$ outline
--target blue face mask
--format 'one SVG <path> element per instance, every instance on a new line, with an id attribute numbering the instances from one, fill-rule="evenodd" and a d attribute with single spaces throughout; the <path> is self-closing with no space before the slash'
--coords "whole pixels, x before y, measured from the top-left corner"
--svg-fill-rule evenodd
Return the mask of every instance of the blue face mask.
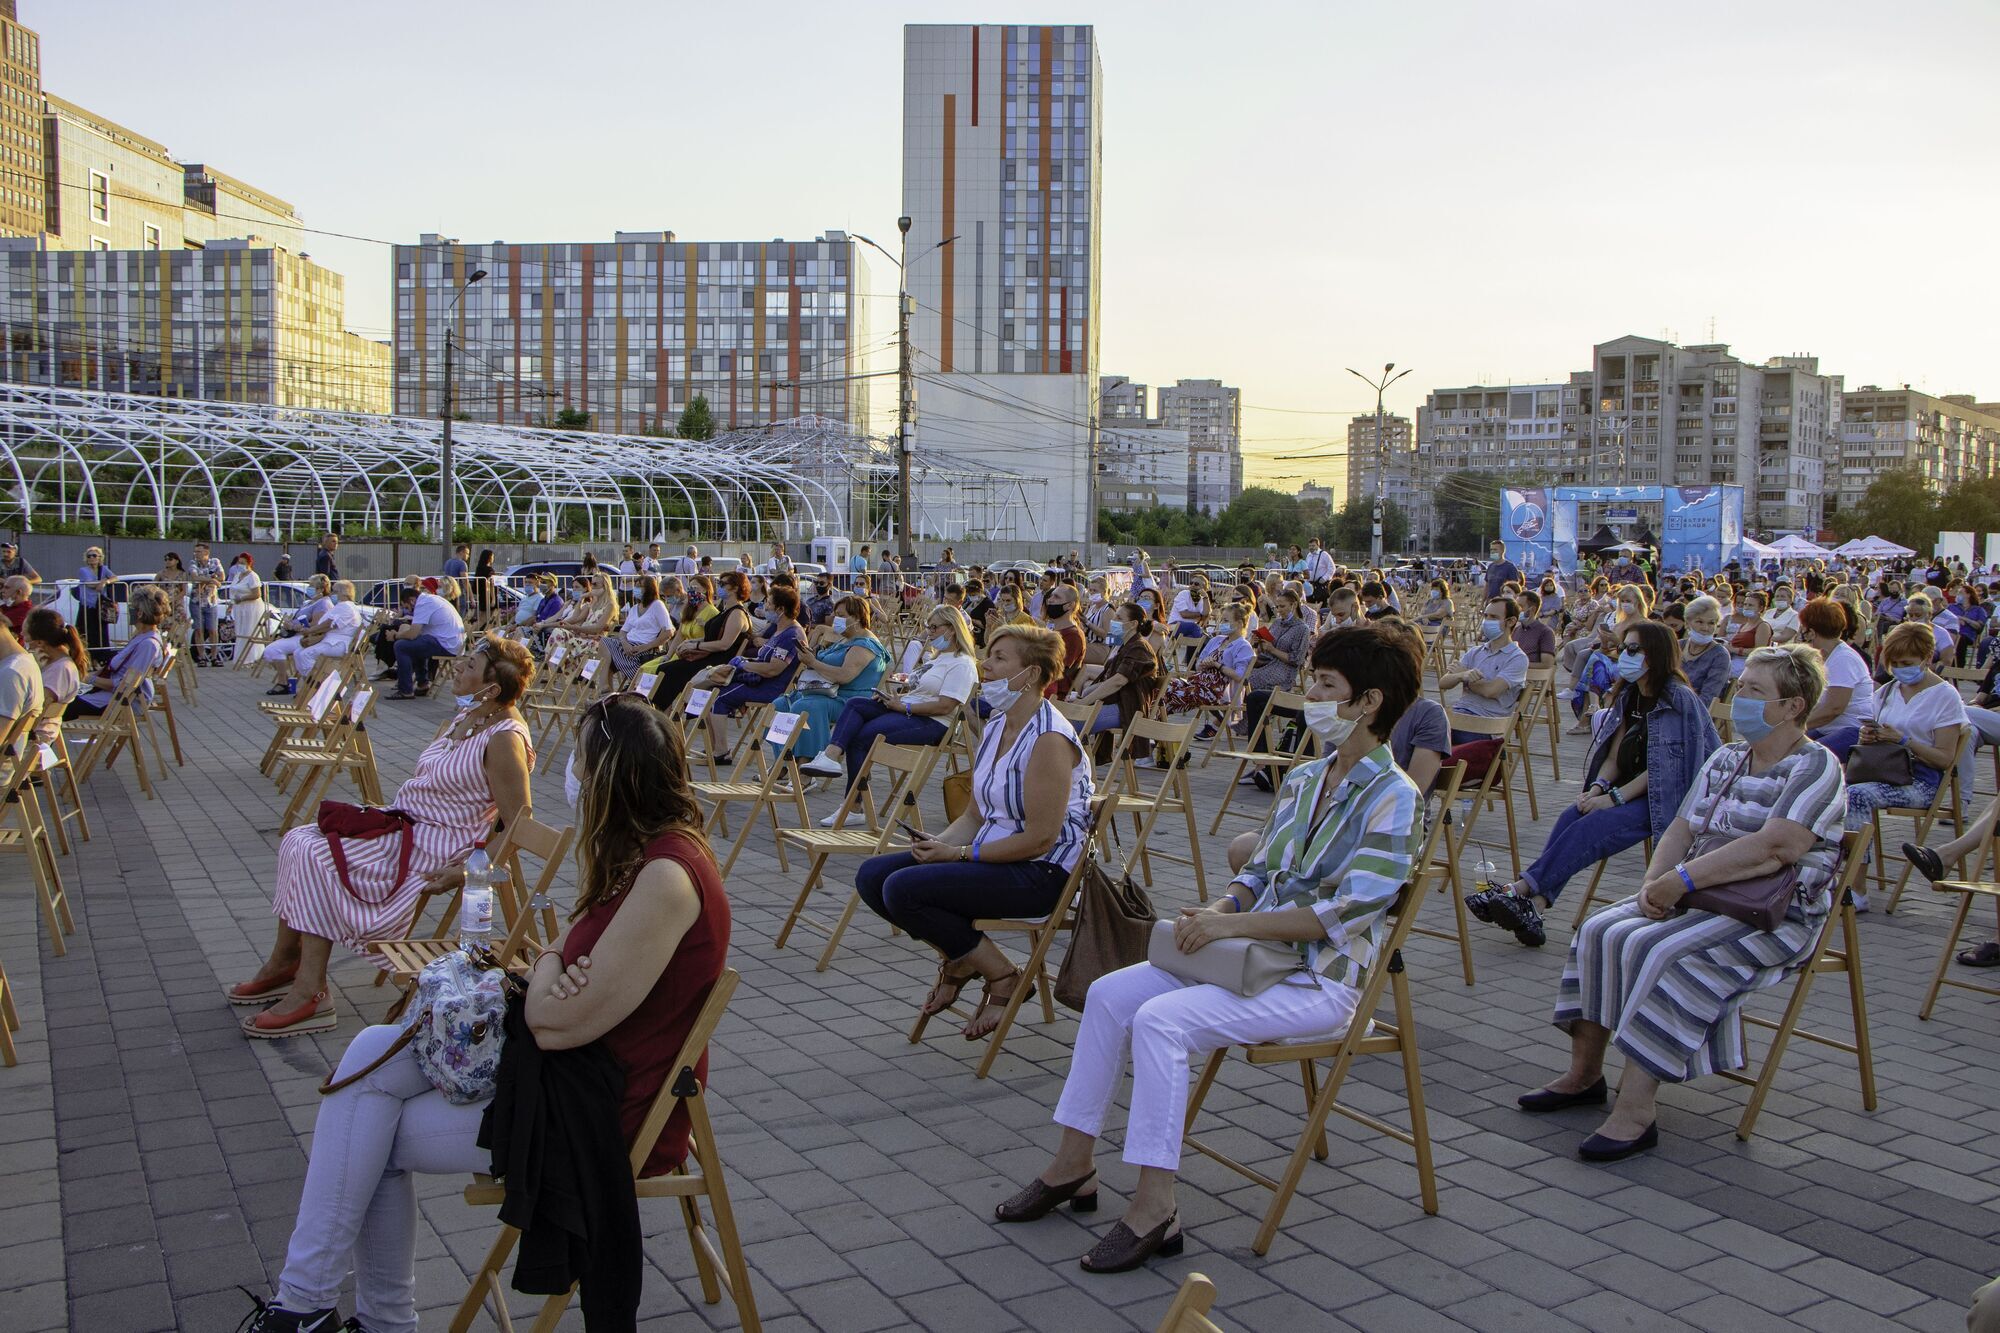
<path id="1" fill-rule="evenodd" d="M 1755 744 L 1776 729 L 1765 718 L 1767 701 L 1749 698 L 1738 695 L 1731 700 L 1731 722 L 1734 732 L 1748 743 Z"/>
<path id="2" fill-rule="evenodd" d="M 1481 636 L 1484 641 L 1491 642 L 1500 638 L 1502 633 L 1502 622 L 1496 619 L 1488 618 L 1481 621 Z"/>
<path id="3" fill-rule="evenodd" d="M 1120 644 L 1124 640 L 1126 631 L 1124 621 L 1115 621 L 1107 628 L 1106 637 L 1108 643 L 1114 645 Z"/>
<path id="4" fill-rule="evenodd" d="M 1891 667 L 1891 674 L 1898 683 L 1907 686 L 1916 684 L 1920 682 L 1925 671 L 1925 667 L 1920 665 L 1909 665 Z"/>
<path id="5" fill-rule="evenodd" d="M 1642 678 L 1646 669 L 1646 660 L 1643 654 L 1627 651 L 1622 653 L 1617 663 L 1617 674 L 1626 681 L 1635 682 Z"/>

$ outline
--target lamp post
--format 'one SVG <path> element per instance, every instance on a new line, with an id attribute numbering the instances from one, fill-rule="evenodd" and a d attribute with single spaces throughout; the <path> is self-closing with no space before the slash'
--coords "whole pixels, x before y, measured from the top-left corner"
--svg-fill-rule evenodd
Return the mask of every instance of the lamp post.
<path id="1" fill-rule="evenodd" d="M 1372 513 L 1371 567 L 1381 567 L 1383 560 L 1383 532 L 1385 497 L 1385 457 L 1383 397 L 1387 387 L 1412 372 L 1407 368 L 1395 374 L 1395 363 L 1386 363 L 1379 379 L 1373 379 L 1352 368 L 1347 369 L 1375 390 L 1377 399 L 1375 446 L 1377 481 Z"/>
<path id="2" fill-rule="evenodd" d="M 443 364 L 443 385 L 441 397 L 441 466 L 440 470 L 442 530 L 442 553 L 440 569 L 453 558 L 455 529 L 454 459 L 452 434 L 453 412 L 453 340 L 451 317 L 459 301 L 470 287 L 487 277 L 487 270 L 475 269 L 458 288 L 444 313 L 445 334 Z"/>
<path id="3" fill-rule="evenodd" d="M 914 443 L 915 390 L 913 357 L 909 334 L 913 303 L 907 285 L 907 238 L 913 219 L 905 214 L 897 219 L 901 240 L 899 245 L 900 257 L 890 255 L 883 247 L 866 236 L 856 233 L 853 237 L 882 253 L 898 270 L 898 367 L 899 397 L 897 449 L 899 483 L 896 515 L 899 561 L 906 572 L 911 569 L 914 556 L 911 544 L 911 474 Z M 920 261 L 959 238 L 955 234 L 941 240 L 917 257 Z"/>

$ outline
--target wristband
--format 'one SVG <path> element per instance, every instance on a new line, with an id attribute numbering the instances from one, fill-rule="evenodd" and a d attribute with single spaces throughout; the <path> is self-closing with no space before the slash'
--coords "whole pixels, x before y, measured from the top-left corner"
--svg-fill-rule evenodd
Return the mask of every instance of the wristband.
<path id="1" fill-rule="evenodd" d="M 976 839 L 970 846 L 970 859 L 974 862 L 979 862 L 981 855 L 981 843 Z"/>
<path id="2" fill-rule="evenodd" d="M 1615 806 L 1621 806 L 1626 803 L 1626 799 L 1619 788 L 1614 785 L 1605 788 L 1605 792 L 1612 800 Z"/>
<path id="3" fill-rule="evenodd" d="M 1684 863 L 1676 865 L 1675 870 L 1682 882 L 1687 893 L 1691 894 L 1697 891 L 1697 887 L 1686 868 Z"/>

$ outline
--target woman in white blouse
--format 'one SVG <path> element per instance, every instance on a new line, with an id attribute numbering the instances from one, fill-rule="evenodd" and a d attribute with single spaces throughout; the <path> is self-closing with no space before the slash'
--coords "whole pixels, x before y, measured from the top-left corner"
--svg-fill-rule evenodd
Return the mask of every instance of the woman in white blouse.
<path id="1" fill-rule="evenodd" d="M 1893 678 L 1873 698 L 1874 718 L 1860 728 L 1861 744 L 1888 743 L 1905 747 L 1911 759 L 1912 782 L 1894 784 L 1880 781 L 1848 782 L 1846 828 L 1852 832 L 1870 826 L 1875 809 L 1930 805 L 1946 770 L 1953 762 L 1968 719 L 1958 689 L 1931 669 L 1936 643 L 1929 624 L 1905 623 L 1890 631 L 1883 643 L 1883 662 Z M 1856 910 L 1868 910 L 1866 893 L 1855 892 Z"/>
<path id="2" fill-rule="evenodd" d="M 849 788 L 858 779 L 877 737 L 896 745 L 936 745 L 946 737 L 949 718 L 970 698 L 977 685 L 978 666 L 969 624 L 956 608 L 943 605 L 932 610 L 926 626 L 931 657 L 900 693 L 880 684 L 872 697 L 850 699 L 834 726 L 829 744 L 817 757 L 800 766 L 803 772 L 826 777 L 845 777 Z M 831 826 L 832 815 L 821 822 Z"/>
<path id="3" fill-rule="evenodd" d="M 80 634 L 53 609 L 44 607 L 30 612 L 23 624 L 23 645 L 40 665 L 46 704 L 41 720 L 34 729 L 33 738 L 38 743 L 52 743 L 60 732 L 64 711 L 78 697 L 85 674 L 93 669 L 90 657 Z"/>
<path id="4" fill-rule="evenodd" d="M 247 551 L 239 554 L 232 568 L 230 581 L 226 589 L 234 631 L 238 660 L 258 661 L 261 657 L 262 647 L 252 649 L 247 646 L 265 617 L 267 607 L 262 592 L 261 578 L 255 573 L 253 556 Z"/>
<path id="5" fill-rule="evenodd" d="M 624 620 L 622 630 L 606 634 L 603 641 L 614 668 L 627 676 L 637 671 L 641 663 L 659 655 L 659 645 L 672 628 L 667 604 L 660 594 L 658 581 L 653 575 L 640 575 L 637 580 L 633 608 Z"/>

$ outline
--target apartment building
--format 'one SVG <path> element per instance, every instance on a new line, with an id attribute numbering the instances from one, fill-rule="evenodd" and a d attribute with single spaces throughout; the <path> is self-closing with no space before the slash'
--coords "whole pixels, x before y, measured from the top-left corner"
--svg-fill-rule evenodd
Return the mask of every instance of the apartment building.
<path id="1" fill-rule="evenodd" d="M 1412 509 L 1414 484 L 1413 429 L 1409 418 L 1395 414 L 1382 417 L 1379 441 L 1376 415 L 1369 413 L 1351 418 L 1347 433 L 1343 504 L 1361 500 L 1372 501 L 1377 493 L 1379 476 L 1385 497 L 1408 511 Z"/>
<path id="2" fill-rule="evenodd" d="M 1123 513 L 1159 507 L 1188 508 L 1191 453 L 1188 432 L 1152 422 L 1107 419 L 1102 428 L 1099 458 L 1098 494 L 1100 507 Z"/>
<path id="3" fill-rule="evenodd" d="M 1133 382 L 1123 376 L 1107 375 L 1099 379 L 1100 417 L 1102 422 L 1147 420 L 1151 417 L 1149 389 L 1147 385 Z"/>
<path id="4" fill-rule="evenodd" d="M 1941 491 L 1968 479 L 1992 476 L 2000 465 L 2000 404 L 1980 404 L 1973 395 L 1934 396 L 1905 386 L 1894 388 L 1866 385 L 1842 394 L 1838 475 L 1830 478 L 1826 499 L 1828 514 L 1857 506 L 1878 474 L 1897 468 L 1912 468 L 1921 473 L 1933 488 Z"/>
<path id="5" fill-rule="evenodd" d="M 912 24 L 905 27 L 903 191 L 913 347 L 918 380 L 917 440 L 924 446 L 979 456 L 996 467 L 1046 479 L 1046 501 L 1037 517 L 1050 542 L 1079 544 L 1094 538 L 1100 282 L 1099 269 L 1102 79 L 1094 31 L 1089 25 Z"/>
<path id="6" fill-rule="evenodd" d="M 340 274 L 282 249 L 239 239 L 212 240 L 204 249 L 47 250 L 38 236 L 0 241 L 0 379 L 36 385 L 340 411 L 386 413 L 390 404 L 390 348 L 344 329 L 344 280 Z"/>
<path id="7" fill-rule="evenodd" d="M 19 23 L 15 0 L 0 0 L 0 236 L 38 236 L 43 228 L 47 200 L 45 190 L 45 149 L 42 119 L 41 54 L 38 34 Z"/>
<path id="8" fill-rule="evenodd" d="M 1194 510 L 1213 516 L 1229 506 L 1242 490 L 1243 461 L 1241 447 L 1241 392 L 1214 379 L 1180 379 L 1173 385 L 1156 389 L 1159 421 L 1167 428 L 1187 431 L 1190 443 L 1189 502 Z"/>
<path id="9" fill-rule="evenodd" d="M 453 409 L 482 422 L 545 424 L 564 412 L 587 414 L 589 428 L 617 433 L 672 429 L 693 396 L 705 397 L 718 430 L 744 429 L 811 413 L 842 421 L 857 434 L 870 434 L 895 418 L 894 341 L 870 337 L 869 270 L 860 245 L 843 231 L 829 231 L 811 241 L 682 241 L 666 232 L 617 232 L 609 242 L 467 244 L 430 233 L 394 251 L 395 412 L 434 416 L 441 408 L 446 327 L 455 351 Z"/>

